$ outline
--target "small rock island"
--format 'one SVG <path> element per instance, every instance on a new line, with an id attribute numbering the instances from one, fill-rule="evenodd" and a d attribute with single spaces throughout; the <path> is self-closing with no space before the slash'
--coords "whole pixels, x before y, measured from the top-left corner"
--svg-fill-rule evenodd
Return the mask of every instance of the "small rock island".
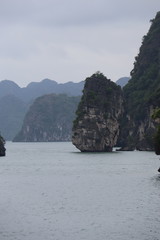
<path id="1" fill-rule="evenodd" d="M 73 125 L 73 130 L 72 143 L 82 152 L 110 152 L 115 145 L 117 141 L 119 134 L 119 120 L 123 112 L 123 99 L 121 87 L 116 85 L 115 83 L 108 79 L 100 72 L 97 72 L 85 80 L 85 84 L 82 97 L 76 112 L 77 117 L 76 118 Z"/>
<path id="2" fill-rule="evenodd" d="M 0 137 L 0 157 L 3 156 L 5 156 L 6 149 L 5 146 L 5 141 L 1 135 Z"/>

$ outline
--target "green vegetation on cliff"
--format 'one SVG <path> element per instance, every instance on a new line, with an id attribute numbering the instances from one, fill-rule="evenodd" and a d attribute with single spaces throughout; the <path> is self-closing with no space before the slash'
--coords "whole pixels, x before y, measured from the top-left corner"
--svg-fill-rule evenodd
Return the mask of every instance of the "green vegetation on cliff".
<path id="1" fill-rule="evenodd" d="M 124 88 L 124 93 L 127 107 L 127 111 L 134 120 L 143 120 L 146 116 L 146 108 L 149 104 L 150 100 L 156 99 L 157 96 L 160 96 L 160 39 L 160 12 L 158 12 L 154 20 L 152 20 L 151 26 L 147 35 L 143 39 L 142 45 L 138 55 L 135 59 L 134 68 L 131 73 L 131 79 L 128 84 Z"/>
<path id="2" fill-rule="evenodd" d="M 157 125 L 153 119 L 152 116 L 155 109 L 160 108 L 160 13 L 159 11 L 151 22 L 151 26 L 146 36 L 143 37 L 143 41 L 138 55 L 135 59 L 134 67 L 131 73 L 131 78 L 128 83 L 123 89 L 123 97 L 122 102 L 125 103 L 121 105 L 123 114 L 119 120 L 120 132 L 117 144 L 124 150 L 132 150 L 136 149 L 141 150 L 154 150 L 154 137 Z M 94 132 L 93 128 L 89 127 L 91 121 L 86 122 L 86 119 L 94 118 L 97 113 L 97 109 L 104 110 L 100 114 L 103 112 L 103 119 L 110 119 L 111 113 L 115 102 L 118 101 L 116 93 L 118 89 L 111 81 L 107 79 L 108 85 L 105 85 L 105 77 L 102 73 L 98 72 L 86 79 L 82 98 L 77 110 L 77 117 L 74 122 L 73 132 L 75 132 L 73 141 L 80 145 L 80 141 L 75 134 L 84 135 L 93 131 Z M 160 145 L 160 140 L 159 136 L 160 130 L 158 130 L 158 134 L 156 136 L 156 141 Z M 82 134 L 81 133 L 80 127 L 84 129 Z M 90 141 L 86 138 L 84 142 Z M 87 131 L 86 129 L 87 123 L 88 124 Z M 91 138 L 89 134 L 88 139 Z"/>
<path id="3" fill-rule="evenodd" d="M 152 150 L 154 150 L 153 137 L 155 130 L 154 122 L 151 116 L 155 108 L 160 106 L 160 11 L 156 15 L 155 19 L 151 21 L 151 26 L 146 36 L 144 36 L 142 44 L 138 55 L 135 59 L 134 67 L 131 73 L 131 78 L 127 85 L 123 88 L 124 92 L 125 104 L 125 114 L 121 124 L 121 134 L 119 143 L 125 148 L 127 146 L 128 149 Z"/>
<path id="4" fill-rule="evenodd" d="M 73 127 L 72 143 L 82 152 L 99 152 L 112 151 L 113 146 L 116 144 L 119 133 L 119 120 L 123 112 L 123 96 L 122 92 L 121 87 L 116 85 L 115 83 L 108 79 L 100 72 L 96 72 L 96 73 L 86 79 L 82 97 L 77 109 L 76 114 L 77 116 L 74 122 Z"/>
<path id="5" fill-rule="evenodd" d="M 84 114 L 86 113 L 86 109 L 90 107 L 91 108 L 96 106 L 98 108 L 103 109 L 104 113 L 104 116 L 107 117 L 107 112 L 108 108 L 111 108 L 111 97 L 115 98 L 115 102 L 116 101 L 116 97 L 115 97 L 117 92 L 121 91 L 121 87 L 116 85 L 115 83 L 105 77 L 101 72 L 98 71 L 95 73 L 90 77 L 86 78 L 82 97 L 78 106 L 78 108 L 76 112 L 76 118 L 74 121 L 74 127 L 76 127 L 76 125 L 81 118 L 83 118 Z M 114 108 L 114 104 L 112 107 Z"/>

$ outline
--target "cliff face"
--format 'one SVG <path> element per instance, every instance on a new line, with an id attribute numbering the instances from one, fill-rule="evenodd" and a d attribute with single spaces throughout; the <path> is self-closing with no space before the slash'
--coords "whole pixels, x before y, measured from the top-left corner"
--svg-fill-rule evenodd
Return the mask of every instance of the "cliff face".
<path id="1" fill-rule="evenodd" d="M 112 83 L 100 74 L 96 74 L 86 80 L 83 95 L 77 111 L 77 118 L 74 122 L 72 143 L 82 151 L 110 151 L 115 144 L 125 150 L 154 150 L 154 137 L 157 130 L 157 123 L 152 117 L 156 109 L 160 108 L 160 12 L 158 12 L 155 18 L 151 22 L 151 26 L 146 36 L 145 35 L 138 55 L 135 59 L 134 67 L 131 73 L 131 78 L 128 83 L 123 89 L 123 99 L 122 96 L 122 92 Z"/>
<path id="2" fill-rule="evenodd" d="M 154 120 L 152 118 L 153 112 L 154 114 L 154 108 L 152 105 L 145 108 L 145 116 L 143 120 L 139 119 L 140 120 L 136 120 L 132 119 L 130 115 L 125 112 L 122 121 L 120 129 L 120 134 L 117 143 L 117 145 L 121 147 L 121 150 L 125 150 L 130 151 L 134 150 L 149 151 L 154 150 L 154 135 L 156 131 L 156 124 Z"/>
<path id="3" fill-rule="evenodd" d="M 99 73 L 94 74 L 89 78 L 86 79 L 82 97 L 77 110 L 77 117 L 74 122 L 73 129 L 72 142 L 77 148 L 83 152 L 93 152 L 112 151 L 112 147 L 116 144 L 119 133 L 119 120 L 122 114 L 123 110 L 123 100 L 121 88 L 114 83 L 109 80 L 102 74 L 98 72 Z"/>
<path id="4" fill-rule="evenodd" d="M 25 117 L 21 131 L 18 134 L 13 141 L 16 142 L 41 142 L 64 141 L 71 141 L 71 135 L 72 123 L 75 116 L 75 113 L 80 97 L 69 97 L 66 95 L 60 95 L 50 94 L 37 98 L 32 105 L 29 110 Z"/>
<path id="5" fill-rule="evenodd" d="M 144 36 L 142 44 L 138 55 L 135 59 L 134 68 L 131 73 L 131 79 L 127 85 L 123 89 L 124 93 L 125 103 L 125 112 L 123 120 L 121 124 L 121 132 L 120 137 L 118 143 L 122 146 L 124 150 L 131 150 L 135 149 L 144 150 L 154 150 L 153 137 L 156 130 L 156 122 L 151 118 L 156 108 L 160 107 L 160 12 L 158 12 L 155 18 L 152 22 L 151 26 L 146 36 Z"/>
<path id="6" fill-rule="evenodd" d="M 5 141 L 1 135 L 0 138 L 0 156 L 5 156 L 6 149 L 5 148 Z"/>

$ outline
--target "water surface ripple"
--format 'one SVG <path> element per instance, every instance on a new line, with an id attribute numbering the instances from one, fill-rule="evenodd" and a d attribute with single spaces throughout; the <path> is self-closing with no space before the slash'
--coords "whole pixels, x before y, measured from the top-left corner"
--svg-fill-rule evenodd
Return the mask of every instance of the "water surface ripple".
<path id="1" fill-rule="evenodd" d="M 0 240 L 106 240 L 160 240 L 160 176 L 157 170 L 160 164 L 158 157 L 152 152 L 125 152 L 103 153 L 81 153 L 70 143 L 15 143 L 7 142 L 7 156 L 0 159 Z"/>

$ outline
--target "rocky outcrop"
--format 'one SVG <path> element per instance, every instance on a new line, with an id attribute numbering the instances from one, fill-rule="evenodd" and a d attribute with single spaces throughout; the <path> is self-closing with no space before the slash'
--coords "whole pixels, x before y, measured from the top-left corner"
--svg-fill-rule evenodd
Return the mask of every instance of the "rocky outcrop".
<path id="1" fill-rule="evenodd" d="M 119 121 L 122 115 L 123 111 L 123 98 L 121 88 L 114 83 L 109 80 L 101 73 L 97 72 L 90 77 L 86 79 L 82 97 L 77 110 L 77 116 L 74 122 L 72 139 L 72 143 L 82 152 L 99 152 L 112 151 L 113 146 L 115 146 L 117 139 L 119 135 Z"/>
<path id="2" fill-rule="evenodd" d="M 0 157 L 3 156 L 5 156 L 6 152 L 5 143 L 5 141 L 1 135 L 0 137 Z"/>
<path id="3" fill-rule="evenodd" d="M 154 135 L 156 131 L 156 124 L 152 117 L 154 110 L 153 106 L 152 105 L 147 107 L 145 111 L 145 115 L 144 119 L 140 119 L 139 121 L 134 121 L 134 119 L 130 117 L 130 115 L 125 112 L 127 114 L 124 114 L 122 120 L 120 130 L 120 134 L 117 143 L 117 145 L 121 147 L 121 149 L 119 150 L 128 151 L 138 150 L 143 151 L 149 151 L 154 150 Z"/>

